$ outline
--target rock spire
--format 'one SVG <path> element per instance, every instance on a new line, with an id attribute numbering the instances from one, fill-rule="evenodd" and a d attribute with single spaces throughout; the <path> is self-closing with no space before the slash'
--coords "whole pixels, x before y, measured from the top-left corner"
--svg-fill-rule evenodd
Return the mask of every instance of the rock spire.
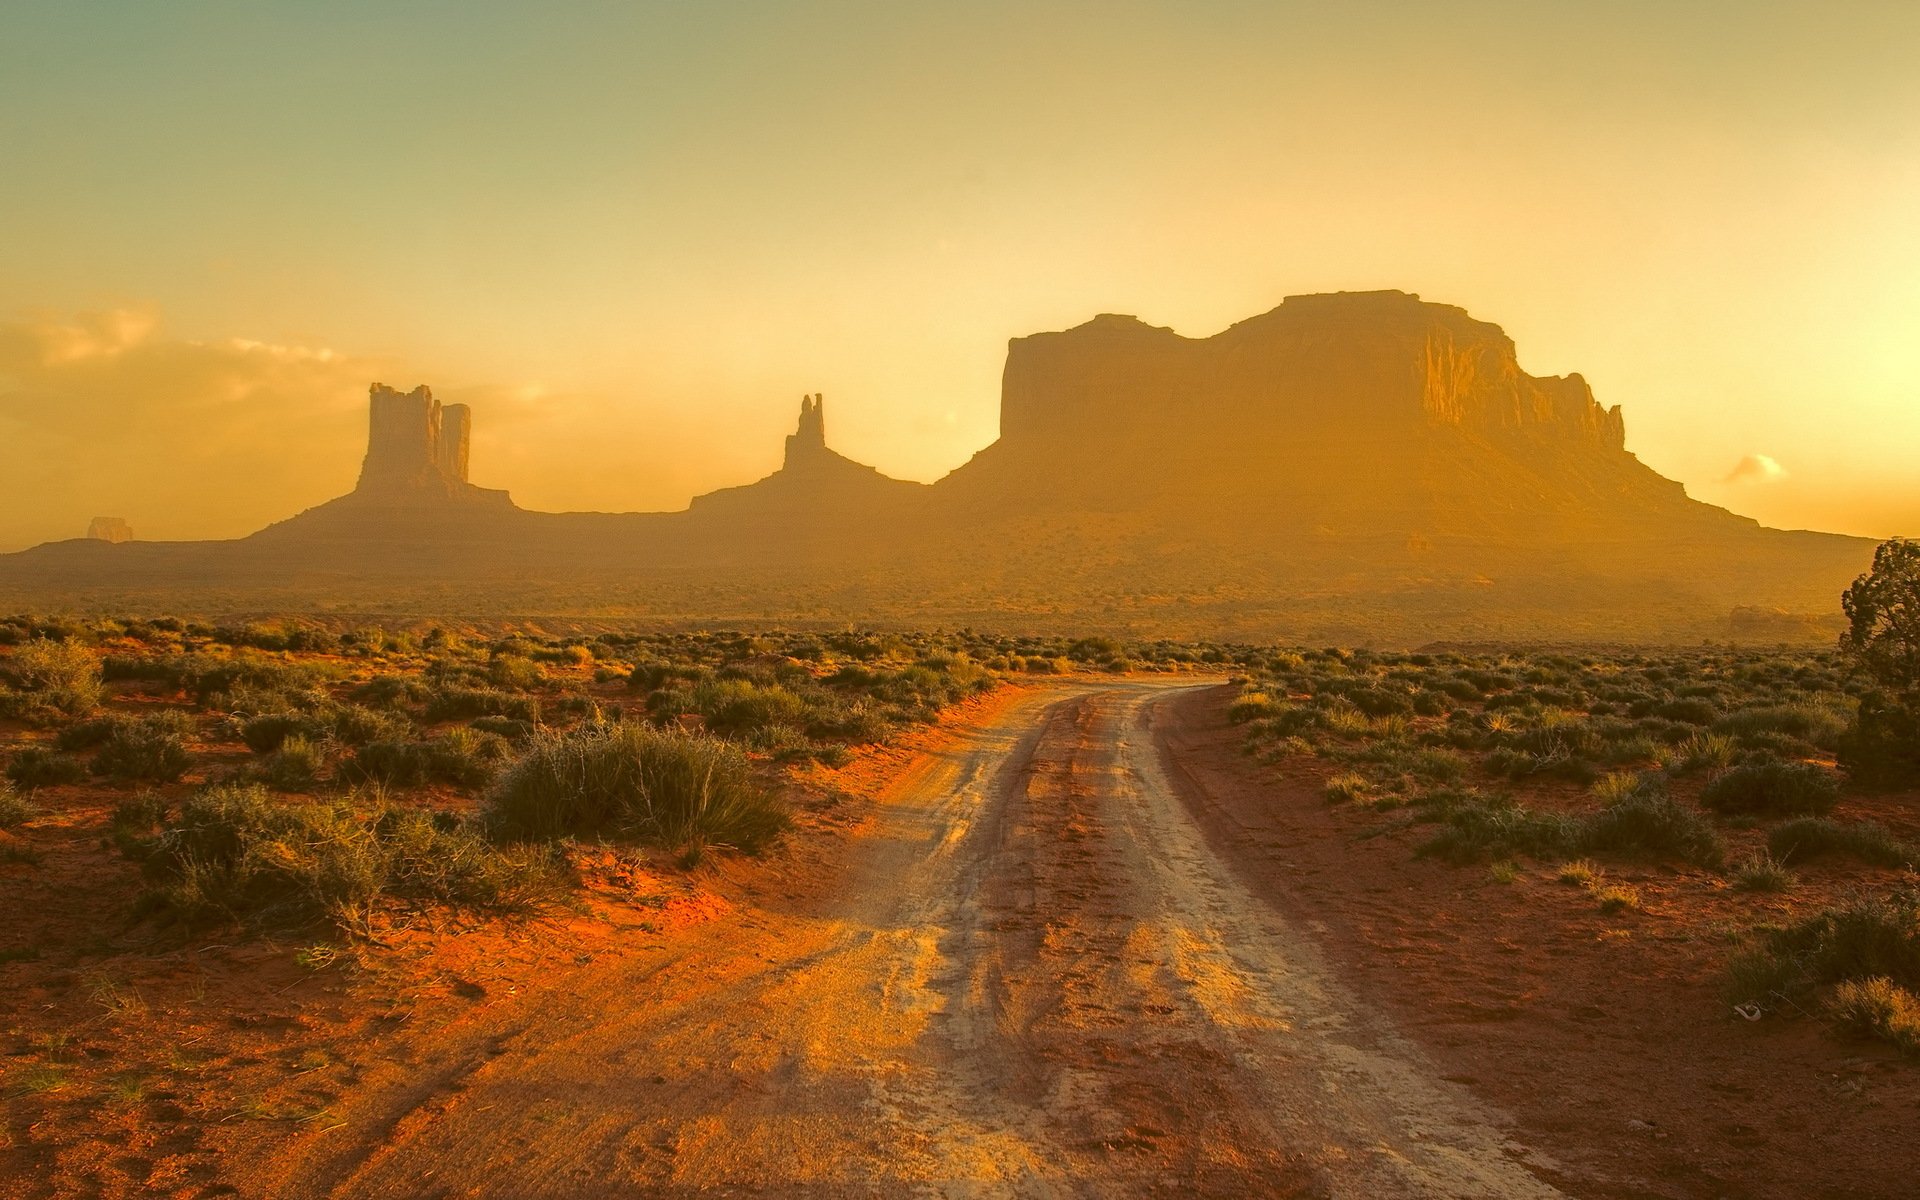
<path id="1" fill-rule="evenodd" d="M 824 426 L 823 395 L 818 394 L 803 397 L 796 432 L 786 439 L 784 465 L 790 469 L 808 462 L 821 460 L 828 452 L 825 439 Z"/>

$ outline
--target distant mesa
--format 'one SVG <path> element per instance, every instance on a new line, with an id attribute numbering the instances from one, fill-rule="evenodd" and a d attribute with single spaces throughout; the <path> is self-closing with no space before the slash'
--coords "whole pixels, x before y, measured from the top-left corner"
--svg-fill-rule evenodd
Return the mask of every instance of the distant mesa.
<path id="1" fill-rule="evenodd" d="M 94 517 L 91 522 L 86 535 L 87 539 L 117 544 L 133 541 L 134 537 L 133 529 L 123 517 Z"/>
<path id="2" fill-rule="evenodd" d="M 1798 614 L 1832 611 L 1839 591 L 1867 566 L 1873 545 L 1862 538 L 1775 530 L 1695 499 L 1626 450 L 1623 411 L 1599 404 L 1581 375 L 1530 376 L 1501 327 L 1401 291 L 1303 295 L 1202 339 L 1109 312 L 1073 328 L 1011 339 L 1002 376 L 999 438 L 933 485 L 893 479 L 830 448 L 822 395 L 806 394 L 776 470 L 756 482 L 698 495 L 679 513 L 542 513 L 469 481 L 473 415 L 465 405 L 439 403 L 428 389 L 370 388 L 368 447 L 355 490 L 236 542 L 142 543 L 133 554 L 97 555 L 57 543 L 0 558 L 0 593 L 26 607 L 152 588 L 151 603 L 271 606 L 414 605 L 436 611 L 642 614 L 674 620 L 939 620 L 1081 631 L 1093 620 L 1107 627 L 1232 637 L 1388 638 L 1805 636 Z"/>

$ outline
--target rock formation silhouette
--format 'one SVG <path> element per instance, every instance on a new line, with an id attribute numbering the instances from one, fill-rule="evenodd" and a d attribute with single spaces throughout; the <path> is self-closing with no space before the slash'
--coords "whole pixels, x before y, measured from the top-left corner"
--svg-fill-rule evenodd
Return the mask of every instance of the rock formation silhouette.
<path id="1" fill-rule="evenodd" d="M 402 503 L 421 498 L 478 499 L 481 490 L 473 488 L 468 479 L 472 422 L 470 407 L 463 404 L 442 405 L 424 384 L 405 394 L 378 382 L 369 391 L 369 438 L 356 493 L 368 498 Z"/>
<path id="2" fill-rule="evenodd" d="M 220 602 L 261 608 L 351 604 L 473 612 L 612 613 L 698 621 L 883 620 L 1233 636 L 1426 640 L 1512 636 L 1698 639 L 1760 629 L 1733 610 L 1787 613 L 1766 628 L 1810 628 L 1872 556 L 1866 539 L 1774 530 L 1691 498 L 1627 451 L 1621 408 L 1600 406 L 1581 376 L 1532 377 L 1501 328 L 1401 291 L 1298 296 L 1208 338 L 1191 338 L 1118 314 L 1009 342 L 998 440 L 932 486 L 892 479 L 829 448 L 821 395 L 807 394 L 777 470 L 757 482 L 704 494 L 679 513 L 535 513 L 467 478 L 472 414 L 421 389 L 371 388 L 368 449 L 355 491 L 234 543 L 140 544 L 104 557 L 72 541 L 0 558 L 0 597 L 43 608 L 84 588 L 187 609 L 216 589 Z"/>
<path id="3" fill-rule="evenodd" d="M 87 539 L 117 544 L 133 540 L 133 530 L 125 519 L 117 517 L 94 517 L 90 523 L 87 535 Z"/>
<path id="4" fill-rule="evenodd" d="M 784 465 L 788 469 L 806 465 L 828 454 L 825 437 L 823 398 L 819 393 L 803 397 L 797 430 L 786 439 Z"/>

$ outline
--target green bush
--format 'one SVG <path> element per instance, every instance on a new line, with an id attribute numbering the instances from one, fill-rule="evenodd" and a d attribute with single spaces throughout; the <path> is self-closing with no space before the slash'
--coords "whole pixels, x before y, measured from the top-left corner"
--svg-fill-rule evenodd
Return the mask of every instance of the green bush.
<path id="1" fill-rule="evenodd" d="M 1837 754 L 1839 765 L 1857 782 L 1868 787 L 1895 788 L 1920 782 L 1920 696 L 1896 697 L 1873 691 L 1861 698 L 1855 723 L 1838 739 Z"/>
<path id="2" fill-rule="evenodd" d="M 358 782 L 375 782 L 391 786 L 412 787 L 435 781 L 469 789 L 486 785 L 492 779 L 500 762 L 511 752 L 507 742 L 499 736 L 470 728 L 455 728 L 427 740 L 385 739 L 368 743 L 358 748 L 344 770 L 345 777 Z"/>
<path id="3" fill-rule="evenodd" d="M 39 812 L 38 807 L 25 797 L 16 792 L 10 784 L 0 783 L 0 829 L 14 829 L 33 819 Z"/>
<path id="4" fill-rule="evenodd" d="M 538 699 L 493 688 L 441 688 L 434 691 L 427 700 L 426 716 L 429 721 L 466 720 L 484 716 L 497 716 L 537 723 L 541 717 Z"/>
<path id="5" fill-rule="evenodd" d="M 1858 894 L 1839 905 L 1767 935 L 1730 964 L 1729 993 L 1733 1002 L 1771 1007 L 1783 1001 L 1794 1001 L 1821 987 L 1880 978 L 1909 991 L 1920 988 L 1920 893 L 1910 884 L 1887 894 Z"/>
<path id="6" fill-rule="evenodd" d="M 1849 714 L 1833 706 L 1809 703 L 1791 703 L 1758 706 L 1739 710 L 1722 717 L 1713 726 L 1714 732 L 1749 739 L 1766 733 L 1782 734 L 1819 748 L 1832 750 L 1838 746 L 1849 725 Z"/>
<path id="7" fill-rule="evenodd" d="M 471 825 L 423 811 L 394 808 L 376 796 L 312 803 L 286 803 L 254 785 L 215 787 L 188 799 L 171 821 L 147 799 L 117 815 L 116 826 L 129 833 L 124 842 L 159 883 L 147 906 L 172 913 L 190 924 L 224 921 L 297 926 L 328 920 L 347 929 L 364 929 L 376 905 L 384 899 L 433 900 L 480 908 L 524 909 L 551 895 L 559 879 L 554 861 L 544 853 L 494 847 Z M 141 826 L 159 826 L 151 837 L 139 837 Z"/>
<path id="8" fill-rule="evenodd" d="M 14 784 L 27 789 L 75 784 L 87 778 L 88 773 L 86 764 L 78 758 L 43 747 L 32 746 L 24 748 L 15 754 L 7 769 L 7 776 Z"/>
<path id="9" fill-rule="evenodd" d="M 538 839 L 609 834 L 636 838 L 672 848 L 713 844 L 756 853 L 788 826 L 784 808 L 755 782 L 742 751 L 717 738 L 641 726 L 586 727 L 564 735 L 542 737 L 508 770 L 486 799 L 488 825 L 507 838 Z"/>
<path id="10" fill-rule="evenodd" d="M 1910 1054 L 1920 1053 L 1920 996 L 1885 977 L 1877 976 L 1862 980 L 1849 979 L 1836 985 L 1826 1004 L 1827 1015 L 1841 1028 L 1859 1035 L 1889 1042 Z"/>
<path id="11" fill-rule="evenodd" d="M 179 780 L 193 763 L 183 742 L 175 719 L 160 717 L 126 721 L 116 724 L 91 761 L 94 774 L 122 780 L 168 783 Z"/>
<path id="12" fill-rule="evenodd" d="M 1436 856 L 1459 865 L 1489 857 L 1506 858 L 1524 854 L 1537 858 L 1564 858 L 1576 852 L 1580 844 L 1578 822 L 1561 814 L 1536 811 L 1507 801 L 1490 804 L 1470 803 L 1451 808 L 1444 816 L 1442 828 L 1416 850 L 1417 855 Z"/>
<path id="13" fill-rule="evenodd" d="M 23 694 L 9 699 L 16 715 L 29 715 L 33 709 L 51 710 L 71 715 L 89 711 L 99 704 L 102 693 L 102 671 L 100 661 L 93 652 L 78 644 L 37 639 L 16 647 L 0 664 L 0 673 Z"/>
<path id="14" fill-rule="evenodd" d="M 299 737 L 310 741 L 324 738 L 330 732 L 331 723 L 322 718 L 307 713 L 267 713 L 247 719 L 241 726 L 241 740 L 253 751 L 264 754 L 277 750 L 290 737 Z"/>
<path id="15" fill-rule="evenodd" d="M 1634 792 L 1578 820 L 1579 850 L 1590 852 L 1607 852 L 1674 858 L 1703 867 L 1716 868 L 1724 859 L 1724 846 L 1710 823 L 1694 810 L 1671 798 L 1655 781 L 1648 779 Z"/>
<path id="16" fill-rule="evenodd" d="M 1769 854 L 1781 863 L 1800 862 L 1826 855 L 1844 855 L 1872 865 L 1893 868 L 1920 865 L 1920 848 L 1904 843 L 1878 823 L 1869 821 L 1846 823 L 1811 817 L 1785 821 L 1768 834 Z"/>
<path id="17" fill-rule="evenodd" d="M 1667 795 L 1654 778 L 1645 777 L 1614 789 L 1614 799 L 1596 812 L 1575 816 L 1529 809 L 1502 798 L 1492 802 L 1454 792 L 1435 793 L 1450 802 L 1438 807 L 1423 798 L 1421 809 L 1440 818 L 1443 826 L 1417 852 L 1458 863 L 1523 854 L 1544 859 L 1603 852 L 1642 857 L 1668 857 L 1711 868 L 1723 861 L 1724 847 L 1708 821 Z"/>
<path id="18" fill-rule="evenodd" d="M 316 784 L 326 767 L 327 757 L 324 747 L 298 734 L 291 734 L 282 740 L 278 748 L 265 756 L 258 769 L 259 778 L 269 786 L 282 791 L 307 791 Z"/>
<path id="19" fill-rule="evenodd" d="M 695 686 L 686 700 L 684 711 L 700 713 L 709 729 L 722 734 L 737 734 L 776 726 L 799 729 L 808 723 L 812 714 L 808 701 L 784 687 L 759 685 L 743 680 L 705 681 Z"/>
<path id="20" fill-rule="evenodd" d="M 1715 777 L 1702 792 L 1701 804 L 1717 812 L 1731 814 L 1814 816 L 1830 813 L 1839 798 L 1839 780 L 1829 771 L 1813 764 L 1784 762 L 1776 758 L 1739 765 Z"/>

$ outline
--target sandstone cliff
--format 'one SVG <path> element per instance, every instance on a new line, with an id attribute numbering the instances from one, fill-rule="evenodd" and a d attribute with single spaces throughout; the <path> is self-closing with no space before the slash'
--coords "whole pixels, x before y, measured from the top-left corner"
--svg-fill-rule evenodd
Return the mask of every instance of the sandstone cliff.
<path id="1" fill-rule="evenodd" d="M 354 496 L 364 502 L 388 505 L 430 504 L 442 501 L 505 503 L 507 493 L 474 487 L 468 480 L 472 421 L 469 405 L 440 403 L 425 385 L 405 394 L 378 382 L 370 386 L 368 447 Z"/>
<path id="2" fill-rule="evenodd" d="M 1532 377 L 1499 327 L 1401 292 L 1300 296 L 1207 338 L 1190 338 L 1121 315 L 1011 341 L 1004 371 L 1000 439 L 934 486 L 894 480 L 829 448 L 821 396 L 806 396 L 778 469 L 756 483 L 708 493 L 679 513 L 534 513 L 468 481 L 472 417 L 464 407 L 374 385 L 367 452 L 356 491 L 235 543 L 101 545 L 79 539 L 0 559 L 0 595 L 23 607 L 61 605 L 63 596 L 147 596 L 142 605 L 190 609 L 210 587 L 228 604 L 261 609 L 351 603 L 378 610 L 410 596 L 442 617 L 459 611 L 635 614 L 694 621 L 896 621 L 1266 637 L 1423 640 L 1507 636 L 1641 638 L 1725 636 L 1735 606 L 1824 613 L 1871 556 L 1866 540 L 1773 530 L 1690 498 L 1627 451 L 1621 410 L 1599 405 L 1580 376 Z"/>

